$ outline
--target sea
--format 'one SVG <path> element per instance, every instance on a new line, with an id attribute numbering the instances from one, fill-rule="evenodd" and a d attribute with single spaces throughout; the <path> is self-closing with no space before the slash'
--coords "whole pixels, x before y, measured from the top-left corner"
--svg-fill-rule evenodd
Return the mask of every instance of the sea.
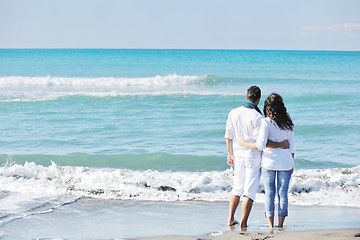
<path id="1" fill-rule="evenodd" d="M 46 213 L 83 199 L 95 199 L 99 201 L 125 201 L 133 203 L 148 201 L 163 202 L 225 202 L 229 200 L 234 170 L 226 164 L 227 153 L 224 136 L 226 119 L 230 110 L 244 104 L 247 88 L 255 84 L 262 89 L 262 97 L 258 108 L 262 110 L 265 97 L 273 92 L 281 95 L 295 126 L 295 170 L 290 184 L 289 197 L 290 204 L 299 205 L 349 206 L 360 210 L 360 106 L 360 51 L 354 51 L 199 50 L 166 49 L 0 49 L 0 226 L 37 212 Z M 264 203 L 264 189 L 261 181 L 255 202 Z"/>

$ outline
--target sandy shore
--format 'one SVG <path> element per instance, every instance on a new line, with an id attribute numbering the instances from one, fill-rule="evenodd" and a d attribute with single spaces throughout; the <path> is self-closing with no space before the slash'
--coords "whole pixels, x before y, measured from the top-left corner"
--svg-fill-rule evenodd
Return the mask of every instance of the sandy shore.
<path id="1" fill-rule="evenodd" d="M 164 239 L 175 240 L 206 240 L 210 239 L 219 240 L 278 240 L 299 240 L 297 239 L 306 240 L 352 240 L 350 239 L 359 240 L 360 238 L 360 229 L 343 229 L 341 230 L 333 230 L 311 231 L 275 231 L 275 233 L 255 232 L 243 232 L 235 230 L 220 236 L 210 237 L 188 237 L 184 236 L 162 237 L 147 238 L 143 238 L 143 240 L 154 240 L 158 239 L 160 240 Z"/>
<path id="2" fill-rule="evenodd" d="M 360 208 L 355 207 L 323 206 L 316 205 L 308 206 L 298 206 L 290 205 L 289 210 L 289 216 L 285 222 L 285 227 L 283 231 L 275 229 L 274 233 L 269 233 L 264 215 L 264 205 L 260 203 L 255 203 L 249 219 L 247 232 L 242 232 L 238 226 L 231 230 L 226 224 L 228 214 L 228 202 L 159 202 L 106 200 L 85 198 L 69 204 L 63 205 L 51 211 L 44 211 L 51 207 L 50 203 L 41 205 L 41 209 L 28 206 L 29 210 L 25 207 L 25 212 L 9 213 L 3 216 L 0 228 L 0 239 L 176 239 L 249 239 L 253 240 L 278 239 L 360 239 L 360 237 L 355 238 L 355 235 L 360 233 Z M 236 213 L 237 220 L 240 216 L 240 211 Z"/>

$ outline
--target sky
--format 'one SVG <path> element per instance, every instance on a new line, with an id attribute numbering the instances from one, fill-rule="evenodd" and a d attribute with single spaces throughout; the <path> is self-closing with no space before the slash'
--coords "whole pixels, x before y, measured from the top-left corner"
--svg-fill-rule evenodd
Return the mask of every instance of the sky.
<path id="1" fill-rule="evenodd" d="M 0 48 L 144 48 L 167 49 L 261 49 L 284 50 L 360 50 L 360 0 L 303 0 L 299 1 L 283 0 L 131 0 L 0 0 Z"/>

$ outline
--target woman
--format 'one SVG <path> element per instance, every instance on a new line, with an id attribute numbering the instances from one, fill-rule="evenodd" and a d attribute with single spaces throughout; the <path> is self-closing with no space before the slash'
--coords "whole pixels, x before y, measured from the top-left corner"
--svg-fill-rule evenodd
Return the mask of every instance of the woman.
<path id="1" fill-rule="evenodd" d="M 294 154 L 295 150 L 294 139 L 294 126 L 285 106 L 282 98 L 279 94 L 273 93 L 266 98 L 263 109 L 267 126 L 268 139 L 275 142 L 280 142 L 287 139 L 289 143 L 289 149 L 271 148 L 266 148 L 263 150 L 262 161 L 262 174 L 265 191 L 265 214 L 268 220 L 269 228 L 272 229 L 274 225 L 274 212 L 275 206 L 274 202 L 275 198 L 275 178 L 277 181 L 277 185 L 276 192 L 278 196 L 278 227 L 282 228 L 284 223 L 285 218 L 288 214 L 288 189 L 290 180 L 294 167 Z M 249 143 L 244 140 L 239 140 L 238 144 L 243 147 L 256 148 L 255 143 Z"/>

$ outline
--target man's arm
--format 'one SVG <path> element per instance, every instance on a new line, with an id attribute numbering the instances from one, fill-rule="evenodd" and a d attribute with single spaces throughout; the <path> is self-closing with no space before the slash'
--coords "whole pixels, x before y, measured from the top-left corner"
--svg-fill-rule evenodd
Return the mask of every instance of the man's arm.
<path id="1" fill-rule="evenodd" d="M 234 166 L 234 162 L 235 158 L 233 152 L 233 140 L 228 138 L 226 138 L 227 152 L 228 150 L 227 162 L 229 166 Z"/>
<path id="2" fill-rule="evenodd" d="M 257 145 L 254 143 L 249 143 L 242 139 L 241 140 L 237 140 L 237 142 L 239 146 L 253 149 L 258 149 Z"/>
<path id="3" fill-rule="evenodd" d="M 277 148 L 288 149 L 290 146 L 289 142 L 287 141 L 289 140 L 285 140 L 281 142 L 274 142 L 270 140 L 268 140 L 266 146 L 266 147 L 271 148 Z"/>
<path id="4" fill-rule="evenodd" d="M 289 144 L 288 140 L 285 140 L 281 142 L 274 142 L 270 140 L 268 140 L 266 146 L 266 147 L 271 148 L 280 148 L 287 149 L 289 148 Z M 249 143 L 244 140 L 238 140 L 237 142 L 241 147 L 245 147 L 253 149 L 258 149 L 257 145 L 254 143 Z"/>

